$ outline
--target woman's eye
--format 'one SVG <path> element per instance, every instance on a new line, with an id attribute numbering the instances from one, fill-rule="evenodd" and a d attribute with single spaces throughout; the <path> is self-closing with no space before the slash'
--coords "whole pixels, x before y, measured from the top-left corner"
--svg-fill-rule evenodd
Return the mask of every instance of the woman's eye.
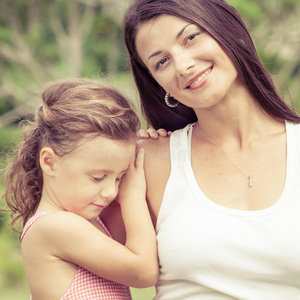
<path id="1" fill-rule="evenodd" d="M 155 70 L 157 70 L 167 62 L 169 60 L 166 58 L 164 58 L 158 62 L 155 66 Z"/>
<path id="2" fill-rule="evenodd" d="M 195 33 L 187 37 L 185 42 L 186 44 L 194 40 L 200 33 Z"/>

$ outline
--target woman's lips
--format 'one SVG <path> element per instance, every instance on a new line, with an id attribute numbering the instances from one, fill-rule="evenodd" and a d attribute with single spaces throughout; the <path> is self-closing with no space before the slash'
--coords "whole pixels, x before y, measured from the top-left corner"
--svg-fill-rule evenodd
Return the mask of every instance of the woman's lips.
<path id="1" fill-rule="evenodd" d="M 196 89 L 204 85 L 207 80 L 206 81 L 208 75 L 212 72 L 213 66 L 212 66 L 200 73 L 187 83 L 186 88 L 187 89 Z"/>

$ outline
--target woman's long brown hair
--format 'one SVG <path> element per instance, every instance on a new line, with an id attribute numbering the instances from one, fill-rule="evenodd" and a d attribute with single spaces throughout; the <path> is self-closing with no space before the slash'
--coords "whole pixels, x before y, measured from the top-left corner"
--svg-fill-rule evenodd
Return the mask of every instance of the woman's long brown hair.
<path id="1" fill-rule="evenodd" d="M 263 66 L 258 56 L 248 31 L 238 12 L 231 6 L 222 0 L 136 0 L 128 10 L 125 16 L 123 32 L 126 45 L 129 53 L 131 65 L 136 84 L 140 95 L 142 110 L 147 121 L 155 128 L 164 128 L 168 130 L 174 130 L 179 129 L 190 123 L 194 122 L 197 120 L 194 110 L 180 103 L 176 108 L 169 108 L 164 102 L 165 91 L 159 85 L 152 77 L 138 55 L 135 43 L 136 35 L 139 28 L 143 23 L 156 18 L 163 14 L 172 15 L 194 24 L 202 28 L 213 37 L 227 54 L 235 66 L 239 75 L 264 110 L 271 116 L 280 119 L 299 123 L 300 119 L 293 109 L 286 104 L 281 98 L 277 92 L 270 75 Z"/>

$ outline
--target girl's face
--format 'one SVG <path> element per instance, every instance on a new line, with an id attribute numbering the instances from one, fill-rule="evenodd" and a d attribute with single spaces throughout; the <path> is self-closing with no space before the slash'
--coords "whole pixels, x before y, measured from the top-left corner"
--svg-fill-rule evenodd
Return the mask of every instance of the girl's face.
<path id="1" fill-rule="evenodd" d="M 207 108 L 217 103 L 227 95 L 229 94 L 237 81 L 237 71 L 230 59 L 213 38 L 201 28 L 182 19 L 168 15 L 160 15 L 157 19 L 148 21 L 140 26 L 136 38 L 136 47 L 140 57 L 154 78 L 166 92 L 169 92 L 173 97 L 189 107 L 196 108 Z"/>
<path id="2" fill-rule="evenodd" d="M 56 157 L 56 164 L 55 175 L 52 179 L 51 184 L 51 193 L 57 206 L 63 209 L 77 214 L 88 220 L 92 219 L 98 216 L 102 209 L 109 205 L 117 196 L 120 182 L 122 177 L 125 173 L 131 161 L 135 156 L 135 150 L 136 146 L 134 142 L 126 142 L 113 140 L 103 137 L 98 137 L 84 142 L 71 154 L 63 157 Z"/>

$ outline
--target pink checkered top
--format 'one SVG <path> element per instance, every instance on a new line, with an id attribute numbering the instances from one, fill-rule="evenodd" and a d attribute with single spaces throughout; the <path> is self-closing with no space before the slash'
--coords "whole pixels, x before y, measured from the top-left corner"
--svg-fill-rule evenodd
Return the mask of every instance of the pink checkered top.
<path id="1" fill-rule="evenodd" d="M 78 267 L 74 279 L 71 286 L 66 293 L 60 300 L 94 300 L 98 299 L 109 300 L 132 300 L 129 287 L 120 284 L 106 279 L 98 276 L 79 266 Z M 20 243 L 22 243 L 23 238 L 26 233 L 32 224 L 38 219 L 49 212 L 44 211 L 37 214 L 30 218 L 24 227 L 23 231 L 21 236 Z M 97 217 L 97 221 L 102 227 L 111 238 L 111 236 L 107 229 L 99 217 Z"/>

